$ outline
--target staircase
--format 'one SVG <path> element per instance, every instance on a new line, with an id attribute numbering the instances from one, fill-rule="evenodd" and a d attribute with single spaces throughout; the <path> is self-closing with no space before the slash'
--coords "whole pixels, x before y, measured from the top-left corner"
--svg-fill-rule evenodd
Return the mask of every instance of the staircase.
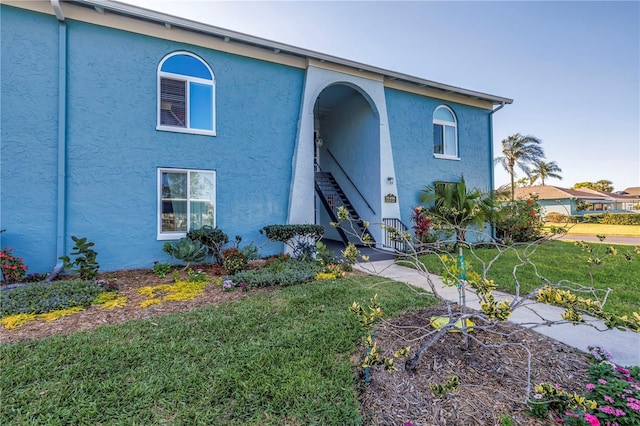
<path id="1" fill-rule="evenodd" d="M 349 213 L 352 229 L 348 229 L 346 233 L 341 227 L 336 228 L 342 239 L 345 244 L 352 243 L 356 245 L 362 246 L 363 244 L 359 236 L 369 235 L 371 243 L 376 243 L 369 231 L 364 225 L 363 221 L 357 213 L 355 209 L 331 173 L 317 171 L 315 174 L 315 189 L 333 222 L 339 222 L 337 215 L 338 209 L 343 205 Z"/>

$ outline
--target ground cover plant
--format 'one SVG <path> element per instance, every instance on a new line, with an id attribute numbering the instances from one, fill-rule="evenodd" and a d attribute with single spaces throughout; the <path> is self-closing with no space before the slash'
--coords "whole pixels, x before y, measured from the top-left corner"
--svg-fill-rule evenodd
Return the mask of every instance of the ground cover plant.
<path id="1" fill-rule="evenodd" d="M 415 296 L 415 292 L 404 286 L 374 277 L 357 276 L 334 280 L 323 280 L 254 295 L 242 300 L 182 313 L 105 327 L 86 332 L 0 346 L 1 389 L 3 402 L 0 408 L 0 424 L 80 424 L 117 423 L 140 424 L 313 424 L 356 425 L 362 422 L 351 355 L 355 350 L 362 332 L 347 309 L 353 300 L 367 300 L 377 293 L 385 302 L 385 310 L 389 316 L 429 305 L 430 299 Z"/>
<path id="2" fill-rule="evenodd" d="M 32 313 L 39 314 L 61 309 L 65 309 L 73 307 L 85 307 L 91 305 L 93 301 L 100 293 L 105 292 L 105 288 L 94 281 L 87 281 L 77 279 L 69 281 L 59 281 L 51 283 L 35 283 L 11 290 L 4 290 L 0 307 L 0 318 L 12 315 Z"/>
<path id="3" fill-rule="evenodd" d="M 548 241 L 537 245 L 532 253 L 529 246 L 516 246 L 504 252 L 491 266 L 487 273 L 487 277 L 495 282 L 498 290 L 515 294 L 515 280 L 513 274 L 514 265 L 522 264 L 522 258 L 531 251 L 530 261 L 536 265 L 537 272 L 552 282 L 563 280 L 586 284 L 590 283 L 589 270 L 589 257 L 594 258 L 594 253 L 604 255 L 610 246 L 618 251 L 618 255 L 607 258 L 603 263 L 592 269 L 593 283 L 596 288 L 603 290 L 610 288 L 614 290 L 608 297 L 603 310 L 621 315 L 633 315 L 633 312 L 640 312 L 640 292 L 637 287 L 638 278 L 637 263 L 628 261 L 624 254 L 635 250 L 633 246 L 594 243 L 588 245 L 594 250 L 590 253 L 572 242 L 558 241 Z M 520 285 L 520 294 L 525 294 L 544 284 L 537 276 L 532 264 L 517 269 L 517 275 Z M 464 252 L 467 261 L 479 268 L 481 262 L 489 262 L 498 252 L 494 246 L 489 248 L 473 248 L 473 255 L 467 248 Z M 439 253 L 420 255 L 420 261 L 424 263 L 429 271 L 442 274 L 443 268 Z"/>

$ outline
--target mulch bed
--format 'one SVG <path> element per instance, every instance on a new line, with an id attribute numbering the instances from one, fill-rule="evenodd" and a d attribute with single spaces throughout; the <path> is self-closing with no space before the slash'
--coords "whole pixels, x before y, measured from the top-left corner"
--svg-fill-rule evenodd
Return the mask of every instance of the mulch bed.
<path id="1" fill-rule="evenodd" d="M 439 425 L 499 425 L 501 416 L 508 414 L 517 425 L 558 425 L 553 418 L 541 419 L 530 417 L 523 403 L 526 394 L 528 353 L 518 346 L 484 347 L 472 340 L 466 350 L 461 333 L 446 333 L 443 338 L 429 349 L 413 372 L 405 372 L 403 362 L 398 363 L 398 372 L 389 373 L 378 367 L 370 369 L 371 382 L 362 386 L 361 403 L 366 425 L 402 425 L 410 421 L 414 426 Z M 485 345 L 498 345 L 506 343 L 523 343 L 532 353 L 532 386 L 544 382 L 561 385 L 564 390 L 584 393 L 584 386 L 588 381 L 588 359 L 584 353 L 531 330 L 508 324 L 499 334 L 476 330 L 471 333 Z M 441 306 L 415 311 L 383 322 L 374 331 L 379 348 L 392 351 L 411 345 L 413 355 L 420 345 L 424 330 L 432 330 L 429 325 L 429 317 L 447 314 Z M 442 397 L 435 396 L 429 387 L 430 383 L 443 384 L 455 374 L 461 383 L 457 391 Z"/>
<path id="2" fill-rule="evenodd" d="M 161 279 L 149 269 L 138 269 L 103 273 L 99 274 L 98 279 L 116 279 L 119 288 L 118 293 L 126 297 L 129 303 L 124 307 L 111 310 L 98 307 L 93 305 L 81 312 L 52 322 L 32 321 L 16 329 L 8 330 L 0 327 L 0 342 L 7 343 L 50 336 L 56 334 L 71 334 L 82 330 L 94 328 L 102 325 L 117 324 L 127 321 L 143 319 L 196 309 L 201 307 L 244 298 L 257 293 L 273 291 L 275 287 L 267 288 L 253 289 L 249 292 L 244 292 L 239 289 L 232 291 L 224 291 L 219 287 L 211 285 L 207 286 L 203 294 L 192 300 L 167 302 L 142 308 L 138 305 L 147 298 L 136 291 L 142 287 L 173 283 L 170 273 L 165 279 Z M 187 272 L 180 269 L 181 279 L 187 280 Z M 203 268 L 209 276 L 213 276 L 209 268 Z"/>

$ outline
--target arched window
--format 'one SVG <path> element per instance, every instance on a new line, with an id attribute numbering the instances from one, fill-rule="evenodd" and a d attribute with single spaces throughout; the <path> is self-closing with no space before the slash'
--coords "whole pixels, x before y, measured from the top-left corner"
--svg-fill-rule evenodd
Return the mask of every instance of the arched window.
<path id="1" fill-rule="evenodd" d="M 457 124 L 455 116 L 452 110 L 446 106 L 439 106 L 435 111 L 433 116 L 434 156 L 441 157 L 458 158 Z"/>
<path id="2" fill-rule="evenodd" d="M 158 115 L 157 130 L 215 135 L 215 82 L 213 73 L 209 66 L 197 56 L 187 52 L 176 52 L 166 56 L 160 63 L 158 67 Z"/>

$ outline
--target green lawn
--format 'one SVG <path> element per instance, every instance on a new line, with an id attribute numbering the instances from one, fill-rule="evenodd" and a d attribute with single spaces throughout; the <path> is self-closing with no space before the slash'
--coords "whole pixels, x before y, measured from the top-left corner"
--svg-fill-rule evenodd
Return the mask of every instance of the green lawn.
<path id="1" fill-rule="evenodd" d="M 633 312 L 640 312 L 640 254 L 633 254 L 633 261 L 626 260 L 622 253 L 633 252 L 633 246 L 613 245 L 618 251 L 618 256 L 608 258 L 600 265 L 593 270 L 594 287 L 601 289 L 611 288 L 614 290 L 604 307 L 606 311 L 622 315 L 629 315 Z M 536 250 L 530 257 L 538 269 L 538 273 L 554 283 L 564 279 L 587 285 L 590 283 L 588 257 L 604 253 L 609 244 L 589 244 L 595 250 L 590 254 L 585 252 L 571 242 L 553 241 L 537 245 Z M 515 280 L 513 274 L 514 265 L 520 263 L 514 248 L 502 254 L 489 270 L 487 276 L 495 281 L 499 290 L 515 294 Z M 516 277 L 520 283 L 520 294 L 528 293 L 544 283 L 535 274 L 533 267 L 529 265 L 517 269 Z M 487 262 L 497 254 L 496 249 L 474 249 L 475 253 L 480 260 L 476 259 L 467 251 L 465 255 L 466 261 L 472 263 L 476 271 L 482 270 L 481 261 Z M 420 257 L 430 271 L 437 273 L 442 271 L 441 263 L 434 254 Z M 521 254 L 524 249 L 520 245 L 518 250 Z"/>
<path id="2" fill-rule="evenodd" d="M 350 358 L 363 334 L 355 319 L 346 309 L 356 300 L 364 306 L 376 292 L 387 316 L 429 305 L 433 300 L 416 296 L 407 286 L 369 276 L 309 283 L 247 298 L 243 300 L 184 313 L 98 328 L 92 331 L 0 346 L 0 424 L 65 425 L 125 424 L 132 425 L 361 425 L 355 369 Z"/>
<path id="3" fill-rule="evenodd" d="M 567 234 L 597 235 L 616 236 L 640 237 L 640 225 L 617 225 L 588 223 L 557 223 L 547 222 L 545 224 L 545 228 L 550 229 L 553 227 L 563 227 L 567 228 Z"/>

